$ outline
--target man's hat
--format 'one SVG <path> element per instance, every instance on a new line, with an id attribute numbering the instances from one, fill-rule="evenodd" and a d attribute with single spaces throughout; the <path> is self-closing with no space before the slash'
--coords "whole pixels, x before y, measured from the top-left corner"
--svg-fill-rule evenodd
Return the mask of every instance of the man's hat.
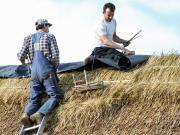
<path id="1" fill-rule="evenodd" d="M 36 25 L 47 25 L 52 26 L 52 24 L 47 21 L 49 20 L 43 19 L 38 19 L 35 24 Z"/>

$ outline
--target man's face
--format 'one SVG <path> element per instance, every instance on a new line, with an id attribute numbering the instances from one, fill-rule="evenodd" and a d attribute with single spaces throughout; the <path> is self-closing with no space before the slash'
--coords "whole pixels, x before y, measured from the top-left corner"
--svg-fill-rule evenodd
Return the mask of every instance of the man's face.
<path id="1" fill-rule="evenodd" d="M 50 26 L 49 25 L 45 25 L 44 30 L 44 31 L 48 33 L 49 32 L 49 28 Z"/>
<path id="2" fill-rule="evenodd" d="M 111 22 L 112 18 L 113 20 L 114 12 L 112 12 L 108 7 L 103 14 L 104 14 L 104 17 L 106 21 Z"/>

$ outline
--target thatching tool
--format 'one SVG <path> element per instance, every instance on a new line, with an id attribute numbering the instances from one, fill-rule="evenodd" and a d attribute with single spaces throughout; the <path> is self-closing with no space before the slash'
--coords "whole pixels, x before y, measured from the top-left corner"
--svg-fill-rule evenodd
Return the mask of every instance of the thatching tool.
<path id="1" fill-rule="evenodd" d="M 140 34 L 142 31 L 143 30 L 139 30 L 135 35 L 128 40 L 126 41 L 129 42 L 130 42 L 135 39 L 141 37 L 143 35 L 137 35 Z M 124 47 L 127 47 L 129 45 L 124 45 Z"/>
<path id="2" fill-rule="evenodd" d="M 143 31 L 141 30 L 139 30 L 134 36 L 127 41 L 128 42 L 130 42 L 135 39 L 140 37 L 141 36 L 143 35 L 137 35 Z M 122 45 L 125 47 L 126 47 L 130 44 L 126 45 Z M 124 51 L 122 52 L 125 54 L 126 54 Z M 134 51 L 134 53 L 135 53 L 135 52 Z"/>
<path id="3" fill-rule="evenodd" d="M 138 34 L 142 32 L 142 30 L 139 30 L 133 37 L 128 40 L 128 42 L 129 42 L 135 39 L 141 37 L 139 36 L 143 36 L 141 35 L 137 36 Z"/>

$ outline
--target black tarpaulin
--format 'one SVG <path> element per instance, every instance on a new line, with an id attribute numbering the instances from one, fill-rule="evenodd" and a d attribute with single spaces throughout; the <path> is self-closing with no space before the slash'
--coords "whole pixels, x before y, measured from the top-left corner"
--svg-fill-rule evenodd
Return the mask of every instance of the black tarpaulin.
<path id="1" fill-rule="evenodd" d="M 84 68 L 84 66 L 92 68 L 92 65 L 97 68 L 102 67 L 106 67 L 108 66 L 113 67 L 117 69 L 123 70 L 127 70 L 131 69 L 137 65 L 138 65 L 148 60 L 150 56 L 151 55 L 130 55 L 128 56 L 124 56 L 117 60 L 112 59 L 108 58 L 98 57 L 91 57 L 91 59 L 88 63 L 85 66 L 83 62 L 62 63 L 62 65 L 61 63 L 57 71 L 58 73 L 74 71 L 75 70 L 83 70 Z M 0 77 L 3 78 L 15 78 L 28 77 L 30 76 L 30 72 L 28 66 L 26 65 L 10 65 L 6 66 L 0 66 Z"/>

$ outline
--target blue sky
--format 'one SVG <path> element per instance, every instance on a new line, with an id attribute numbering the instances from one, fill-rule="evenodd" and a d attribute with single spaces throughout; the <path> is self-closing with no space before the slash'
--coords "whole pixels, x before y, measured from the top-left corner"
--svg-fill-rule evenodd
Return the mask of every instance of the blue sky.
<path id="1" fill-rule="evenodd" d="M 155 20 L 160 24 L 165 27 L 168 27 L 172 29 L 179 34 L 180 32 L 178 28 L 180 25 L 180 9 L 178 9 L 180 6 L 180 2 L 172 1 L 167 2 L 166 5 L 169 6 L 174 6 L 169 8 L 167 7 L 162 8 L 156 9 L 158 8 L 153 7 L 153 5 L 146 3 L 148 4 L 144 3 L 139 2 L 141 1 L 135 1 L 137 2 L 133 2 L 131 3 L 130 1 L 130 4 L 134 7 L 141 12 L 142 12 L 148 16 L 153 18 Z M 166 1 L 161 1 L 161 3 L 159 1 L 159 4 L 162 4 L 162 5 L 164 4 L 162 3 Z M 156 1 L 154 1 L 154 4 L 158 2 Z M 169 5 L 169 3 L 174 3 L 171 5 Z M 177 7 L 174 5 L 177 4 Z"/>
<path id="2" fill-rule="evenodd" d="M 15 0 L 17 1 L 10 0 L 0 1 L 0 15 L 1 19 L 0 23 L 1 27 L 0 65 L 7 65 L 20 64 L 16 55 L 20 51 L 24 37 L 35 32 L 34 24 L 37 19 L 42 18 L 48 19 L 53 25 L 50 29 L 50 32 L 55 35 L 57 40 L 60 51 L 60 62 L 67 62 L 80 61 L 90 54 L 94 47 L 94 27 L 96 23 L 102 16 L 102 7 L 107 2 L 113 2 L 116 6 L 115 16 L 117 23 L 117 34 L 124 39 L 128 39 L 139 30 L 142 29 L 142 37 L 134 40 L 128 48 L 136 51 L 136 54 L 157 54 L 162 52 L 167 53 L 175 51 L 180 52 L 180 33 L 179 29 L 180 19 L 180 0 L 165 0 L 167 1 L 159 0 L 113 0 L 109 1 L 105 0 Z"/>

